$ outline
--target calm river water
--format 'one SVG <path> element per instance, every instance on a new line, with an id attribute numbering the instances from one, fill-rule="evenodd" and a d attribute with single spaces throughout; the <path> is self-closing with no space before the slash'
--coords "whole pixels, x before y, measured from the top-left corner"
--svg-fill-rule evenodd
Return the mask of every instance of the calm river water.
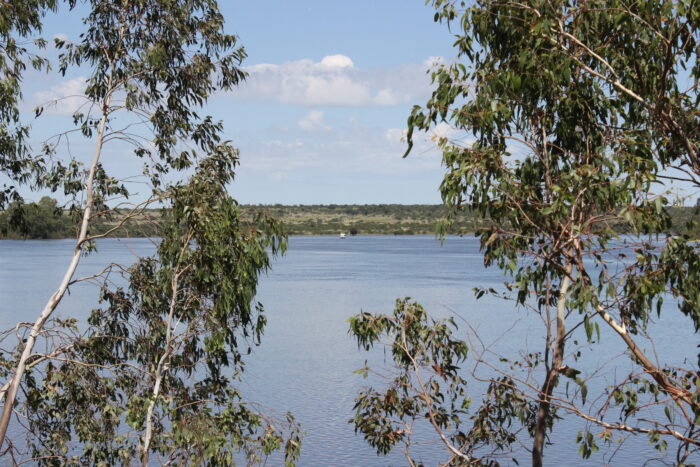
<path id="1" fill-rule="evenodd" d="M 383 355 L 381 349 L 369 355 L 360 351 L 348 334 L 348 317 L 361 311 L 390 313 L 397 298 L 409 296 L 418 301 L 435 317 L 457 316 L 461 331 L 471 326 L 494 352 L 515 358 L 521 353 L 539 351 L 542 340 L 542 324 L 533 314 L 513 308 L 510 303 L 490 298 L 475 301 L 472 287 L 500 287 L 505 279 L 497 269 L 484 269 L 476 238 L 448 238 L 443 244 L 431 237 L 359 237 L 343 239 L 332 237 L 292 237 L 287 255 L 274 261 L 273 270 L 261 280 L 258 299 L 264 304 L 269 322 L 262 344 L 249 358 L 241 388 L 246 397 L 281 415 L 290 410 L 305 429 L 300 466 L 358 466 L 405 465 L 401 452 L 379 458 L 348 423 L 357 391 L 369 382 L 352 371 L 363 366 L 365 359 L 381 365 Z M 73 241 L 0 241 L 0 324 L 3 329 L 35 317 L 59 281 L 67 263 Z M 618 449 L 604 448 L 587 461 L 581 460 L 574 438 L 584 426 L 581 422 L 564 420 L 557 422 L 544 458 L 548 465 L 639 465 L 657 455 L 643 439 L 629 439 Z M 82 259 L 80 275 L 93 274 L 110 262 L 129 263 L 154 251 L 154 245 L 149 239 L 107 239 L 99 242 L 99 252 Z M 698 339 L 686 321 L 671 319 L 655 327 L 658 353 L 680 364 L 687 356 L 694 363 Z M 632 367 L 616 337 L 602 330 L 604 344 L 586 348 L 590 369 L 606 364 L 591 384 L 604 385 L 610 375 L 627 373 Z M 59 309 L 61 316 L 86 316 L 96 303 L 97 287 L 86 284 L 74 287 Z M 415 451 L 426 465 L 435 465 L 446 456 L 429 431 L 419 433 Z M 647 461 L 646 465 L 672 464 L 674 458 L 671 452 L 664 460 Z M 522 466 L 529 463 L 529 453 L 523 449 L 516 454 Z M 479 401 L 480 384 L 471 385 L 474 401 Z M 669 304 L 664 315 L 674 317 L 679 314 Z M 474 367 L 470 360 L 464 370 Z"/>

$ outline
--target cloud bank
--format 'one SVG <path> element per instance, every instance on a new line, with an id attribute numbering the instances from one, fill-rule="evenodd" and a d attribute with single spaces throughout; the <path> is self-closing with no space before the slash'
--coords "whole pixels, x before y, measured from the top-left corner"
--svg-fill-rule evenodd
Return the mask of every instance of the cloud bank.
<path id="1" fill-rule="evenodd" d="M 285 62 L 281 64 L 259 64 L 246 67 L 249 77 L 240 88 L 232 92 L 234 97 L 244 99 L 266 99 L 296 106 L 311 107 L 331 106 L 344 107 L 392 106 L 416 102 L 430 93 L 430 77 L 427 72 L 436 63 L 441 61 L 441 57 L 432 57 L 422 63 L 406 64 L 391 68 L 363 69 L 357 68 L 350 57 L 342 55 L 329 55 L 318 62 L 308 59 Z"/>

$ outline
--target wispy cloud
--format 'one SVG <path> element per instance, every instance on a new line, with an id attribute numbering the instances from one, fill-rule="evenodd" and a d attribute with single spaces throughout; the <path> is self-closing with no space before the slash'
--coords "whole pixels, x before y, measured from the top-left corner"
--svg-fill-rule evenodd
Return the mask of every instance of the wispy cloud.
<path id="1" fill-rule="evenodd" d="M 332 128 L 325 122 L 324 117 L 324 112 L 316 110 L 313 110 L 300 119 L 298 122 L 299 127 L 303 130 L 308 132 L 321 131 L 328 131 Z"/>
<path id="2" fill-rule="evenodd" d="M 81 76 L 57 83 L 47 89 L 35 92 L 32 97 L 31 101 L 34 107 L 43 107 L 45 112 L 50 114 L 65 115 L 72 115 L 83 106 L 90 103 L 84 95 L 86 84 L 86 78 Z"/>
<path id="3" fill-rule="evenodd" d="M 276 127 L 255 135 L 250 135 L 238 141 L 242 156 L 242 168 L 266 172 L 288 172 L 307 169 L 316 169 L 345 173 L 394 175 L 412 172 L 418 173 L 427 169 L 439 169 L 441 158 L 440 153 L 432 134 L 416 133 L 414 147 L 409 158 L 403 159 L 407 147 L 404 129 L 396 128 L 386 129 L 349 120 L 332 127 L 327 127 L 322 131 L 307 131 L 300 133 L 292 127 Z M 311 128 L 323 124 L 323 114 L 312 111 L 300 120 L 299 124 L 308 122 Z"/>

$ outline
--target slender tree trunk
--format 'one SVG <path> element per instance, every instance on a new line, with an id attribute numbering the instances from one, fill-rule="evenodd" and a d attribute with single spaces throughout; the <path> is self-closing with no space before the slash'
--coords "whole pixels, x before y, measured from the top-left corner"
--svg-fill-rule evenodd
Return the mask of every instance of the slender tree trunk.
<path id="1" fill-rule="evenodd" d="M 553 390 L 557 386 L 559 372 L 562 366 L 565 346 L 566 329 L 565 324 L 566 297 L 570 283 L 571 265 L 567 269 L 567 273 L 562 280 L 557 303 L 557 310 L 556 323 L 557 329 L 555 345 L 552 361 L 539 394 L 540 402 L 537 413 L 535 430 L 532 453 L 532 463 L 533 467 L 542 467 L 543 463 L 543 455 L 547 426 L 551 418 L 551 409 L 550 400 Z"/>
<path id="2" fill-rule="evenodd" d="M 86 202 L 79 233 L 70 263 L 58 288 L 50 298 L 31 329 L 18 363 L 5 393 L 5 401 L 0 423 L 0 448 L 4 443 L 7 430 L 11 417 L 18 389 L 26 369 L 27 361 L 31 355 L 37 338 L 41 333 L 45 324 L 56 308 L 65 294 L 76 270 L 81 258 L 83 246 L 88 237 L 87 233 L 94 201 L 94 179 L 103 146 L 107 120 L 107 115 L 112 94 L 108 94 L 103 105 L 103 114 L 98 127 L 97 140 L 93 157 L 86 182 Z"/>
<path id="3" fill-rule="evenodd" d="M 166 334 L 165 351 L 159 360 L 156 368 L 154 385 L 145 420 L 145 432 L 141 448 L 142 452 L 142 466 L 147 467 L 149 460 L 150 446 L 153 433 L 153 415 L 156 401 L 160 394 L 161 386 L 164 373 L 168 370 L 170 356 L 172 352 L 172 324 L 174 316 L 174 312 L 177 301 L 178 289 L 179 273 L 175 272 L 172 279 L 171 286 L 172 294 L 169 309 Z"/>

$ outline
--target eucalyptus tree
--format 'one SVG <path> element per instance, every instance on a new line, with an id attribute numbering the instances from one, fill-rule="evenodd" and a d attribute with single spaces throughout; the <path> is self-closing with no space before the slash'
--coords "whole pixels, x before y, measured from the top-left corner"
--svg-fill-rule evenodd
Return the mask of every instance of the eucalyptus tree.
<path id="1" fill-rule="evenodd" d="M 64 277 L 33 324 L 18 323 L 15 333 L 5 334 L 5 345 L 16 334 L 19 343 L 2 354 L 4 411 L 0 420 L 0 442 L 8 444 L 5 455 L 17 453 L 5 434 L 15 412 L 29 424 L 32 453 L 43 463 L 128 463 L 137 455 L 145 466 L 154 451 L 173 462 L 232 463 L 235 451 L 243 451 L 250 462 L 282 446 L 283 440 L 275 426 L 242 401 L 233 384 L 242 369 L 243 349 L 258 343 L 265 323 L 261 306 L 252 306 L 258 275 L 269 266 L 268 246 L 275 255 L 284 248 L 284 236 L 274 222 L 261 216 L 260 225 L 240 220 L 235 201 L 226 193 L 226 184 L 232 180 L 238 153 L 224 137 L 222 124 L 199 114 L 213 92 L 232 89 L 246 76 L 240 65 L 246 54 L 234 35 L 224 33 L 224 21 L 215 0 L 87 0 L 85 28 L 76 44 L 55 38 L 55 47 L 61 51 L 56 69 L 64 76 L 74 70 L 88 73 L 81 104 L 71 115 L 72 128 L 46 140 L 33 154 L 23 142 L 27 129 L 21 126 L 13 142 L 17 151 L 3 151 L 3 159 L 18 182 L 62 191 L 71 198 L 76 218 L 76 241 Z M 92 276 L 81 278 L 74 276 L 81 257 L 95 248 L 95 241 L 110 234 L 122 223 L 156 201 L 170 210 L 156 255 L 130 266 L 112 265 Z M 73 319 L 51 320 L 69 287 L 82 280 L 100 280 L 105 309 L 95 310 L 87 328 Z M 110 161 L 105 147 L 115 145 L 120 158 L 130 151 L 136 164 L 143 164 L 143 178 L 150 186 L 143 202 L 129 203 L 129 185 L 109 173 Z M 26 34 L 40 27 L 41 11 L 30 8 L 56 7 L 56 2 L 9 2 L 22 16 L 3 33 L 4 46 L 13 51 L 13 34 Z M 2 109 L 18 122 L 19 82 L 12 82 Z M 100 230 L 98 220 L 114 214 L 116 205 L 133 207 L 114 227 Z M 90 155 L 72 155 L 66 143 L 77 137 L 94 146 Z M 285 449 L 290 463 L 298 452 L 299 442 L 296 430 Z M 20 72 L 25 55 L 8 55 Z M 111 280 L 118 272 L 129 286 L 122 289 Z M 175 183 L 179 173 L 191 180 Z M 38 118 L 45 110 L 41 106 L 35 110 Z M 30 162 L 14 162 L 20 156 Z"/>
<path id="2" fill-rule="evenodd" d="M 286 421 L 261 414 L 243 400 L 234 383 L 243 369 L 243 355 L 259 343 L 266 323 L 261 304 L 253 302 L 259 273 L 269 268 L 268 248 L 275 254 L 286 246 L 278 222 L 261 215 L 254 224 L 241 218 L 237 206 L 225 190 L 232 173 L 231 147 L 224 142 L 213 155 L 200 162 L 191 181 L 171 187 L 171 206 L 164 221 L 163 238 L 154 256 L 144 258 L 121 273 L 128 286 L 104 286 L 101 297 L 104 306 L 91 312 L 88 330 L 77 333 L 74 323 L 65 323 L 63 332 L 73 334 L 71 347 L 42 367 L 27 383 L 26 413 L 31 434 L 31 458 L 50 464 L 110 465 L 127 464 L 138 458 L 144 466 L 157 454 L 158 464 L 233 465 L 237 460 L 251 465 L 265 460 L 272 451 L 283 449 L 286 464 L 292 464 L 300 449 L 300 433 L 288 414 Z"/>
<path id="3" fill-rule="evenodd" d="M 700 10 L 695 2 L 475 1 L 433 0 L 435 19 L 457 29 L 455 44 L 460 61 L 437 68 L 433 73 L 434 91 L 426 106 L 414 108 L 408 121 L 409 146 L 415 131 L 426 131 L 439 122 L 449 123 L 454 133 L 438 140 L 447 172 L 440 187 L 447 214 L 444 226 L 460 211 L 468 208 L 489 226 L 478 232 L 486 266 L 496 266 L 509 276 L 505 291 L 477 290 L 478 298 L 486 293 L 506 297 L 538 314 L 544 324 L 542 350 L 510 364 L 506 376 L 489 381 L 510 394 L 503 409 L 493 412 L 481 410 L 491 404 L 488 394 L 482 407 L 468 415 L 447 409 L 456 399 L 441 393 L 425 399 L 426 391 L 415 386 L 420 368 L 430 371 L 431 381 L 445 380 L 461 388 L 467 382 L 455 380 L 454 358 L 420 347 L 410 358 L 426 361 L 389 386 L 404 388 L 403 396 L 388 404 L 385 391 L 368 403 L 365 395 L 358 399 L 356 426 L 378 447 L 362 420 L 397 414 L 396 409 L 416 394 L 450 415 L 436 430 L 451 451 L 457 450 L 455 463 L 493 462 L 493 453 L 483 454 L 461 428 L 469 416 L 474 427 L 490 427 L 493 439 L 485 443 L 500 452 L 508 449 L 513 439 L 495 430 L 493 422 L 513 423 L 532 437 L 532 465 L 542 465 L 547 434 L 561 414 L 582 418 L 586 426 L 597 425 L 603 430 L 598 442 L 612 442 L 615 432 L 646 435 L 661 452 L 674 440 L 680 465 L 697 453 L 700 442 L 696 426 L 700 411 L 700 393 L 695 359 L 679 367 L 668 354 L 670 349 L 655 349 L 643 344 L 651 335 L 647 324 L 674 311 L 661 307 L 670 294 L 696 333 L 700 325 L 698 250 L 692 239 L 661 235 L 669 229 L 668 196 L 663 181 L 679 179 L 698 185 L 698 22 Z M 586 374 L 575 368 L 587 354 L 566 351 L 579 329 L 591 343 L 601 343 L 601 336 L 621 341 L 638 370 L 613 382 L 601 397 L 587 395 Z M 386 326 L 387 317 L 359 317 L 366 325 L 352 329 L 361 344 L 376 344 L 383 336 L 397 343 L 408 324 Z M 585 428 L 577 438 L 584 458 L 598 448 L 596 438 Z M 397 424 L 382 434 L 383 442 L 401 440 Z M 562 378 L 579 386 L 577 392 L 563 389 Z M 424 333 L 435 326 L 424 323 Z"/>

